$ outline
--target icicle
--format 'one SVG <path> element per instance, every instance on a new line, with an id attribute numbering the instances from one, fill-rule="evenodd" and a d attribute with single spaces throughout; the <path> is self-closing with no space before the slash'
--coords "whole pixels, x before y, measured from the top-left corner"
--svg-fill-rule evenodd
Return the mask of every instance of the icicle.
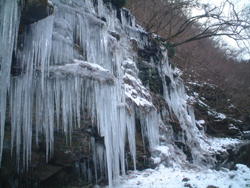
<path id="1" fill-rule="evenodd" d="M 50 159 L 52 158 L 54 151 L 54 102 L 55 104 L 54 97 L 55 99 L 54 94 L 54 92 L 52 92 L 52 89 L 55 89 L 50 85 L 47 91 L 47 105 L 45 106 L 49 107 L 47 109 L 47 113 L 49 113 L 48 118 L 49 116 L 49 140 L 48 138 L 50 153 Z"/>
<path id="2" fill-rule="evenodd" d="M 93 154 L 93 158 L 94 168 L 95 175 L 96 185 L 98 180 L 97 175 L 97 158 L 96 149 L 95 140 L 92 136 L 91 138 L 91 142 Z"/>
<path id="3" fill-rule="evenodd" d="M 60 123 L 60 119 L 61 105 L 60 107 L 61 101 L 61 89 L 59 84 L 59 80 L 57 78 L 55 81 L 54 91 L 55 89 L 55 101 L 56 109 L 57 125 L 57 131 L 59 131 Z"/>
<path id="4" fill-rule="evenodd" d="M 28 168 L 28 164 L 31 156 L 32 136 L 32 119 L 33 105 L 33 101 L 34 85 L 32 81 L 32 77 L 28 74 L 17 79 L 13 79 L 12 82 L 13 87 L 10 89 L 14 89 L 10 92 L 13 93 L 13 97 L 11 97 L 12 120 L 12 137 L 11 142 L 12 147 L 14 147 L 14 140 L 16 140 L 16 144 L 17 162 L 19 166 L 20 155 L 21 137 L 23 142 L 22 144 L 23 146 L 23 165 L 27 170 Z"/>
<path id="5" fill-rule="evenodd" d="M 10 103 L 11 103 L 11 113 L 12 119 L 11 123 L 12 127 L 11 132 L 11 155 L 13 152 L 14 145 L 16 148 L 16 157 L 18 168 L 18 172 L 19 170 L 20 153 L 21 137 L 21 123 L 22 101 L 21 95 L 22 91 L 22 87 L 20 87 L 20 81 L 16 79 L 12 79 L 12 84 L 13 82 L 11 90 L 12 95 Z"/>
<path id="6" fill-rule="evenodd" d="M 96 150 L 97 158 L 99 162 L 98 164 L 100 171 L 100 176 L 104 178 L 108 177 L 107 176 L 107 167 L 106 152 L 104 146 L 100 145 L 101 144 L 96 144 Z"/>
<path id="7" fill-rule="evenodd" d="M 51 97 L 46 95 L 43 95 L 45 86 L 44 85 L 45 76 L 48 77 L 48 70 L 50 58 L 51 45 L 51 41 L 53 22 L 53 17 L 49 17 L 41 21 L 30 26 L 30 31 L 24 40 L 24 50 L 18 53 L 18 58 L 24 70 L 22 74 L 13 84 L 17 84 L 17 86 L 13 87 L 14 91 L 10 91 L 16 93 L 18 99 L 22 101 L 22 115 L 17 112 L 12 113 L 18 115 L 16 118 L 20 121 L 17 125 L 13 125 L 16 131 L 13 130 L 13 135 L 16 132 L 17 137 L 16 141 L 17 145 L 17 150 L 19 150 L 21 139 L 21 133 L 23 138 L 23 164 L 28 170 L 28 163 L 31 158 L 32 138 L 32 119 L 34 99 L 35 88 L 37 87 L 37 92 L 41 86 L 40 93 L 37 93 L 36 112 L 36 141 L 38 145 L 38 137 L 40 130 L 39 126 L 40 126 L 41 121 L 45 121 L 43 124 L 43 128 L 45 132 L 46 136 L 46 152 L 48 156 L 50 146 L 54 145 L 53 144 L 53 126 L 52 128 L 54 122 L 52 114 L 53 107 L 48 107 L 46 112 L 46 106 L 43 104 L 45 100 L 51 100 Z M 34 79 L 34 73 L 39 66 L 41 73 L 41 78 Z M 12 109 L 19 105 L 20 102 L 14 100 Z M 19 160 L 19 155 L 20 151 L 17 151 L 17 160 Z M 53 101 L 47 101 L 47 103 L 53 104 Z M 40 114 L 44 112 L 46 114 Z M 22 134 L 21 132 L 21 128 L 22 126 Z M 32 40 L 32 43 L 29 41 Z M 46 25 L 46 29 L 44 29 Z"/>
<path id="8" fill-rule="evenodd" d="M 60 65 L 68 63 L 72 63 L 71 62 L 73 58 L 73 31 L 71 27 L 67 21 L 63 19 L 59 18 L 57 18 L 54 23 L 53 40 L 52 51 L 52 55 L 51 60 L 52 58 L 51 66 L 52 64 L 56 65 Z"/>
<path id="9" fill-rule="evenodd" d="M 34 63 L 36 67 L 40 68 L 41 72 L 41 81 L 42 89 L 43 91 L 44 84 L 44 80 L 48 75 L 49 68 L 51 55 L 52 41 L 53 24 L 54 16 L 52 15 L 38 22 L 37 24 L 33 24 L 31 27 L 32 32 L 33 36 L 34 46 L 34 54 L 37 58 Z M 31 39 L 26 39 L 29 40 Z"/>
<path id="10" fill-rule="evenodd" d="M 12 54 L 14 50 L 14 45 L 16 45 L 17 36 L 19 26 L 20 14 L 20 9 L 18 5 L 18 1 L 16 0 L 4 0 L 1 2 L 0 9 L 0 40 L 1 38 L 0 45 L 0 86 L 1 90 L 0 95 L 0 147 L 0 168 L 1 166 L 2 154 L 4 138 L 5 121 L 6 105 L 7 90 L 9 89 L 10 83 L 10 73 L 12 58 Z"/>
<path id="11" fill-rule="evenodd" d="M 129 105 L 131 106 L 126 106 L 127 110 L 126 123 L 128 134 L 129 147 L 130 149 L 131 155 L 133 160 L 134 170 L 136 169 L 136 142 L 135 137 L 136 139 L 135 126 L 135 110 L 133 105 Z"/>
<path id="12" fill-rule="evenodd" d="M 147 137 L 149 142 L 149 146 L 152 152 L 154 148 L 159 145 L 159 124 L 158 115 L 156 111 L 157 110 L 153 110 L 148 114 L 144 113 L 140 111 L 139 112 L 140 122 L 141 124 L 142 134 Z"/>

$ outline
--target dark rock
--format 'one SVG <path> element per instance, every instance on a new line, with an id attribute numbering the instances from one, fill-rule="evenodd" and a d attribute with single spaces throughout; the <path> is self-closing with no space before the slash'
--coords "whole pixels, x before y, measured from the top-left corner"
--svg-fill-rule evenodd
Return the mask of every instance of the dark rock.
<path id="1" fill-rule="evenodd" d="M 109 34 L 115 38 L 116 38 L 117 42 L 118 41 L 120 40 L 120 36 L 117 32 L 109 31 Z"/>
<path id="2" fill-rule="evenodd" d="M 73 130 L 71 143 L 69 143 L 69 138 L 62 134 L 55 132 L 54 149 L 54 155 L 51 155 L 47 164 L 46 161 L 46 142 L 44 138 L 40 137 L 38 148 L 34 144 L 32 147 L 32 159 L 29 163 L 29 167 L 27 171 L 22 163 L 22 153 L 21 155 L 19 172 L 17 169 L 18 164 L 14 157 L 10 157 L 10 147 L 4 148 L 3 153 L 2 166 L 0 169 L 0 187 L 25 187 L 29 188 L 34 187 L 64 187 L 68 185 L 72 186 L 76 185 L 81 187 L 87 185 L 96 179 L 89 177 L 95 177 L 93 157 L 93 150 L 91 138 L 94 138 L 96 144 L 104 145 L 104 139 L 98 135 L 95 126 L 88 126 L 92 122 L 87 118 L 81 123 L 85 124 L 83 128 L 76 128 Z M 90 176 L 84 179 L 84 168 L 80 175 L 75 169 L 75 164 L 78 163 L 88 163 L 87 170 Z M 11 141 L 10 133 L 11 129 L 7 125 L 5 131 L 6 132 L 5 141 L 6 143 Z M 100 177 L 101 181 L 107 183 L 107 177 Z M 35 141 L 35 134 L 33 137 L 33 144 Z"/>
<path id="3" fill-rule="evenodd" d="M 20 42 L 21 38 L 21 37 L 25 31 L 26 26 L 34 23 L 45 18 L 54 13 L 54 7 L 48 3 L 48 0 L 26 0 L 25 8 L 23 10 L 21 14 L 21 18 L 19 28 L 18 47 L 20 50 L 22 47 L 22 42 Z M 11 75 L 13 76 L 17 76 L 21 75 L 22 71 L 21 65 L 19 64 L 17 59 L 15 56 L 15 52 L 13 52 L 12 62 L 11 71 Z"/>
<path id="4" fill-rule="evenodd" d="M 40 180 L 43 181 L 57 173 L 58 171 L 62 169 L 62 167 L 57 166 L 53 165 L 49 165 L 49 164 L 45 166 L 41 166 L 39 167 L 34 171 L 33 175 L 35 178 Z"/>
<path id="5" fill-rule="evenodd" d="M 188 95 L 192 96 L 197 100 L 190 104 L 194 106 L 196 119 L 201 119 L 206 121 L 203 125 L 205 129 L 206 133 L 214 136 L 225 137 L 237 137 L 237 138 L 242 136 L 242 131 L 241 133 L 242 126 L 240 121 L 237 121 L 240 115 L 238 110 L 232 106 L 226 95 L 226 91 L 222 89 L 213 85 L 202 83 L 204 84 L 190 84 L 187 91 Z M 218 113 L 225 114 L 226 118 L 219 117 Z M 193 94 L 196 93 L 196 95 Z"/>
<path id="6" fill-rule="evenodd" d="M 184 144 L 183 142 L 175 141 L 175 145 L 183 151 L 186 155 L 188 160 L 191 162 L 193 161 L 192 153 L 191 150 L 188 145 Z"/>
<path id="7" fill-rule="evenodd" d="M 154 162 L 150 160 L 151 154 L 149 150 L 149 143 L 147 139 L 148 138 L 143 137 L 141 130 L 141 125 L 139 119 L 136 119 L 136 168 L 139 170 L 143 170 L 146 168 L 154 168 L 157 166 L 152 163 Z M 144 142 L 143 140 L 144 138 Z"/>
<path id="8" fill-rule="evenodd" d="M 243 131 L 243 139 L 245 139 L 250 140 L 250 131 Z"/>
<path id="9" fill-rule="evenodd" d="M 187 182 L 191 179 L 184 177 L 186 178 L 183 178 L 182 182 Z"/>
<path id="10" fill-rule="evenodd" d="M 104 3 L 108 3 L 111 2 L 118 10 L 122 8 L 124 5 L 125 7 L 126 1 L 127 0 L 104 0 Z"/>
<path id="11" fill-rule="evenodd" d="M 130 41 L 132 43 L 133 51 L 137 51 L 138 49 L 138 43 L 136 39 L 131 38 Z"/>
<path id="12" fill-rule="evenodd" d="M 184 187 L 193 188 L 191 184 L 187 183 L 186 184 L 185 182 Z"/>
<path id="13" fill-rule="evenodd" d="M 150 90 L 153 92 L 157 94 L 163 95 L 163 86 L 162 81 L 157 68 L 155 67 L 150 66 L 147 62 L 143 61 L 142 61 L 138 63 L 139 73 L 139 77 L 142 81 L 142 82 L 145 87 L 149 86 Z"/>
<path id="14" fill-rule="evenodd" d="M 206 132 L 215 136 L 226 137 L 241 137 L 241 131 L 237 127 L 233 125 L 231 120 L 227 118 L 219 121 L 215 119 L 217 118 L 210 115 L 209 120 L 209 125 L 211 126 L 207 126 Z"/>
<path id="15" fill-rule="evenodd" d="M 168 111 L 170 111 L 169 107 L 162 95 L 158 94 L 154 94 L 153 96 L 152 94 L 152 101 L 154 105 L 157 109 L 157 110 L 160 114 L 162 111 L 163 110 L 167 110 L 167 113 L 171 113 Z M 168 118 L 164 120 L 168 121 L 166 122 L 170 121 L 170 118 Z"/>
<path id="16" fill-rule="evenodd" d="M 175 115 L 171 118 L 170 124 L 171 122 L 172 126 L 172 127 L 175 134 L 174 135 L 176 138 L 177 140 L 179 135 L 182 131 L 182 128 L 178 119 Z"/>
<path id="17" fill-rule="evenodd" d="M 23 11 L 22 10 L 21 19 L 21 25 L 29 25 L 34 23 L 40 20 L 45 18 L 50 15 L 54 13 L 54 7 L 49 4 L 47 0 L 28 0 L 27 2 L 26 0 L 26 5 Z"/>
<path id="18" fill-rule="evenodd" d="M 20 64 L 18 64 L 17 58 L 16 58 L 14 53 L 13 52 L 12 60 L 11 71 L 11 75 L 14 76 L 20 76 L 22 72 L 22 68 L 21 68 Z"/>
<path id="19" fill-rule="evenodd" d="M 121 14 L 121 10 L 119 8 L 116 13 L 116 16 L 121 23 L 122 23 Z"/>
<path id="20" fill-rule="evenodd" d="M 101 20 L 105 22 L 107 21 L 105 17 L 101 17 Z"/>
<path id="21" fill-rule="evenodd" d="M 155 45 L 149 46 L 145 46 L 145 48 L 143 49 L 139 49 L 138 52 L 139 57 L 140 57 L 144 60 L 148 62 L 150 62 L 151 57 L 152 57 L 159 60 L 158 55 L 157 57 L 158 49 L 156 43 Z"/>
<path id="22" fill-rule="evenodd" d="M 211 185 L 207 186 L 207 188 L 219 188 L 219 187 Z"/>
<path id="23" fill-rule="evenodd" d="M 80 46 L 75 43 L 74 44 L 74 49 L 73 47 L 74 51 L 74 59 L 77 59 L 86 61 L 87 59 L 86 58 L 87 54 L 86 56 L 86 51 L 83 50 Z"/>
<path id="24" fill-rule="evenodd" d="M 232 169 L 234 168 L 236 164 L 244 164 L 248 166 L 250 169 L 250 160 L 249 156 L 250 152 L 250 144 L 249 144 L 242 146 L 238 151 L 228 150 L 229 156 L 225 163 L 221 166 L 226 167 Z"/>

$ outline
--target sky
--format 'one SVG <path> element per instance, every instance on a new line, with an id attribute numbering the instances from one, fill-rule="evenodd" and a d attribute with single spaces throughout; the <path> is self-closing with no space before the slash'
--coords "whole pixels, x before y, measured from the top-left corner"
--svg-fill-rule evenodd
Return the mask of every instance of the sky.
<path id="1" fill-rule="evenodd" d="M 234 4 L 236 11 L 238 11 L 242 10 L 245 6 L 250 4 L 250 0 L 231 0 Z M 223 36 L 218 38 L 223 40 L 221 41 L 225 41 L 231 49 L 240 50 L 240 48 L 234 40 L 229 38 L 230 37 Z M 216 6 L 220 6 L 224 0 L 203 0 L 200 2 Z M 247 54 L 247 52 L 243 53 L 241 57 L 237 58 L 239 59 L 248 60 L 250 59 L 250 49 L 249 50 Z M 192 16 L 197 15 L 202 13 L 202 11 L 195 9 L 192 12 Z M 229 14 L 228 8 L 225 8 L 223 13 L 226 15 Z M 245 48 L 245 46 L 241 47 L 244 48 Z M 249 47 L 250 48 L 250 45 Z"/>

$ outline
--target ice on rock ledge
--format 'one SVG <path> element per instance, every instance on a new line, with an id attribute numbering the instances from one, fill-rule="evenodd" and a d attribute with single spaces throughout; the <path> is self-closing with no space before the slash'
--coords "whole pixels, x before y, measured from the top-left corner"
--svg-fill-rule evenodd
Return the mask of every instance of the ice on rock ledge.
<path id="1" fill-rule="evenodd" d="M 125 74 L 123 77 L 123 78 L 125 85 L 125 93 L 126 97 L 132 101 L 139 107 L 143 107 L 144 109 L 148 109 L 149 112 L 154 107 L 151 101 L 152 101 L 152 99 L 149 93 L 149 90 L 144 87 L 141 81 L 137 76 L 139 71 L 137 68 L 136 63 L 130 59 L 125 59 L 122 64 L 122 68 L 124 69 Z"/>
<path id="2" fill-rule="evenodd" d="M 49 71 L 51 77 L 63 77 L 68 76 L 79 77 L 83 78 L 96 80 L 99 81 L 104 84 L 106 83 L 113 84 L 115 83 L 114 80 L 115 79 L 113 75 L 106 69 L 97 64 L 87 62 L 74 59 L 73 63 L 71 64 L 66 64 L 62 66 L 50 66 Z"/>
<path id="3" fill-rule="evenodd" d="M 142 85 L 141 81 L 130 74 L 128 74 L 126 73 L 123 78 L 125 83 L 125 93 L 127 97 L 131 100 L 139 107 L 149 108 L 149 109 L 153 107 L 153 105 L 151 101 L 152 100 L 148 90 Z"/>
<path id="4" fill-rule="evenodd" d="M 53 6 L 53 3 L 49 0 L 48 0 L 48 4 L 51 6 Z"/>

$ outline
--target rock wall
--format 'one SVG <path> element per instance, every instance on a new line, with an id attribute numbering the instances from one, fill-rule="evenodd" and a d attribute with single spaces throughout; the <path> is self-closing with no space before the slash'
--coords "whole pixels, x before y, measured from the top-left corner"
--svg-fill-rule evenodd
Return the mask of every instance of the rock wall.
<path id="1" fill-rule="evenodd" d="M 1 142 L 0 155 L 2 159 L 0 172 L 1 186 L 28 187 L 84 186 L 92 184 L 119 185 L 120 175 L 125 175 L 127 169 L 141 169 L 163 163 L 167 166 L 196 166 L 200 168 L 215 165 L 216 161 L 213 157 L 213 153 L 207 151 L 202 148 L 202 144 L 206 139 L 202 127 L 197 127 L 193 110 L 186 102 L 186 95 L 183 82 L 172 68 L 167 56 L 167 50 L 157 42 L 154 37 L 135 24 L 135 18 L 125 9 L 118 9 L 112 3 L 100 0 L 74 0 L 30 1 L 26 2 L 5 0 L 0 6 L 1 10 L 1 43 L 0 57 L 1 67 Z M 45 4 L 48 16 L 34 17 L 32 5 L 44 13 Z"/>

